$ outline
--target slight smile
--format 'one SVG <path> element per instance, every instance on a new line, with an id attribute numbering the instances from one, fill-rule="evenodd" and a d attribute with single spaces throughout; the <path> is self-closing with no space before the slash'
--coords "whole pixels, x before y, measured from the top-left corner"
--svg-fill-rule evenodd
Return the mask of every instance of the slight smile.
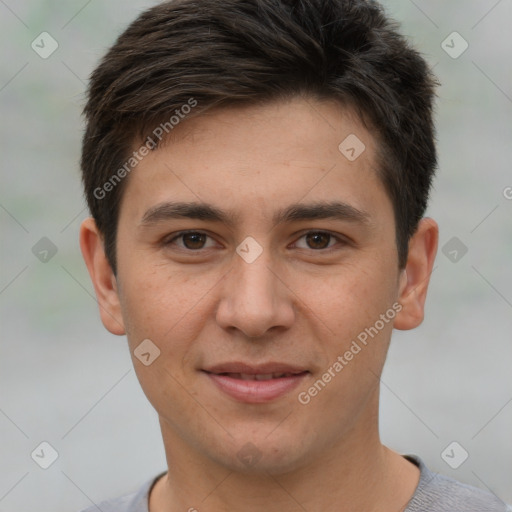
<path id="1" fill-rule="evenodd" d="M 294 389 L 310 372 L 306 369 L 279 363 L 270 363 L 254 366 L 239 362 L 221 364 L 202 370 L 215 384 L 221 391 L 238 401 L 248 403 L 265 403 L 280 398 Z"/>

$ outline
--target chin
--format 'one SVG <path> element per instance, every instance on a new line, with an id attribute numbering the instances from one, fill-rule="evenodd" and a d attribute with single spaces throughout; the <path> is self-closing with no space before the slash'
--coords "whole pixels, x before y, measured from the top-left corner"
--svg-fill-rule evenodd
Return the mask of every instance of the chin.
<path id="1" fill-rule="evenodd" d="M 229 470 L 237 473 L 278 475 L 288 473 L 297 469 L 306 464 L 307 455 L 304 451 L 304 444 L 303 439 L 292 441 L 293 437 L 289 436 L 274 437 L 272 441 L 265 437 L 266 433 L 260 436 L 237 436 L 235 443 L 223 444 L 220 452 L 211 455 L 216 462 Z"/>

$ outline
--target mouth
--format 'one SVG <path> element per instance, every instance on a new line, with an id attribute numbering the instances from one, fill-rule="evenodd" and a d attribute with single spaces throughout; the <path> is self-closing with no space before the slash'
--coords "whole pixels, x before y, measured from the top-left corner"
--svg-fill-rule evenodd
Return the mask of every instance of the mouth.
<path id="1" fill-rule="evenodd" d="M 259 374 L 231 373 L 225 372 L 216 374 L 217 375 L 226 376 L 234 379 L 256 381 L 266 381 L 270 380 L 283 378 L 292 377 L 299 375 L 306 372 L 292 373 L 277 373 Z"/>
<path id="2" fill-rule="evenodd" d="M 242 363 L 229 363 L 201 370 L 220 391 L 239 402 L 250 403 L 264 403 L 276 400 L 284 396 L 297 387 L 300 383 L 310 372 L 302 368 L 276 363 L 271 363 L 258 366 L 252 366 Z"/>

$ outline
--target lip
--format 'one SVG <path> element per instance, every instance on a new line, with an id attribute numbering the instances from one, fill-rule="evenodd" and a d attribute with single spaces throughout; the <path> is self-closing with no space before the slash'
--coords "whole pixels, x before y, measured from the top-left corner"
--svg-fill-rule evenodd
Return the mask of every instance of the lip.
<path id="1" fill-rule="evenodd" d="M 274 362 L 270 362 L 257 365 L 252 365 L 241 362 L 226 362 L 202 369 L 209 373 L 219 374 L 222 373 L 242 373 L 254 375 L 260 374 L 281 373 L 301 373 L 307 371 L 307 369 L 303 367 L 289 365 L 284 363 Z"/>
<path id="2" fill-rule="evenodd" d="M 267 363 L 259 365 L 250 365 L 240 362 L 233 362 L 216 365 L 202 371 L 222 392 L 240 402 L 257 404 L 273 401 L 285 395 L 297 387 L 300 383 L 310 372 L 303 368 L 281 363 Z M 251 375 L 274 374 L 286 373 L 293 375 L 263 380 L 244 380 L 228 375 L 241 373 Z"/>

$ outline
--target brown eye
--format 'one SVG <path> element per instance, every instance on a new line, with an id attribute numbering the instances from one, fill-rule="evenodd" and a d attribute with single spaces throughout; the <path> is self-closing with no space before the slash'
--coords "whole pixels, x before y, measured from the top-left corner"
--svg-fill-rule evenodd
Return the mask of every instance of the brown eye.
<path id="1" fill-rule="evenodd" d="M 188 249 L 201 249 L 204 244 L 206 239 L 206 235 L 199 233 L 187 233 L 182 236 L 184 246 Z"/>
<path id="2" fill-rule="evenodd" d="M 209 246 L 207 245 L 208 239 L 212 238 L 205 233 L 193 231 L 183 232 L 179 233 L 171 239 L 164 242 L 164 245 L 169 246 L 176 245 L 180 249 L 192 251 L 198 251 L 202 249 L 206 249 L 211 248 L 214 244 L 212 239 Z"/>
<path id="3" fill-rule="evenodd" d="M 330 242 L 332 237 L 329 233 L 323 232 L 311 232 L 307 234 L 306 233 L 305 238 L 309 248 L 314 249 L 323 249 L 328 248 Z"/>
<path id="4" fill-rule="evenodd" d="M 326 254 L 336 250 L 340 250 L 350 244 L 344 236 L 331 233 L 327 231 L 310 231 L 305 233 L 294 243 L 294 247 L 303 250 L 315 251 L 319 254 Z"/>

